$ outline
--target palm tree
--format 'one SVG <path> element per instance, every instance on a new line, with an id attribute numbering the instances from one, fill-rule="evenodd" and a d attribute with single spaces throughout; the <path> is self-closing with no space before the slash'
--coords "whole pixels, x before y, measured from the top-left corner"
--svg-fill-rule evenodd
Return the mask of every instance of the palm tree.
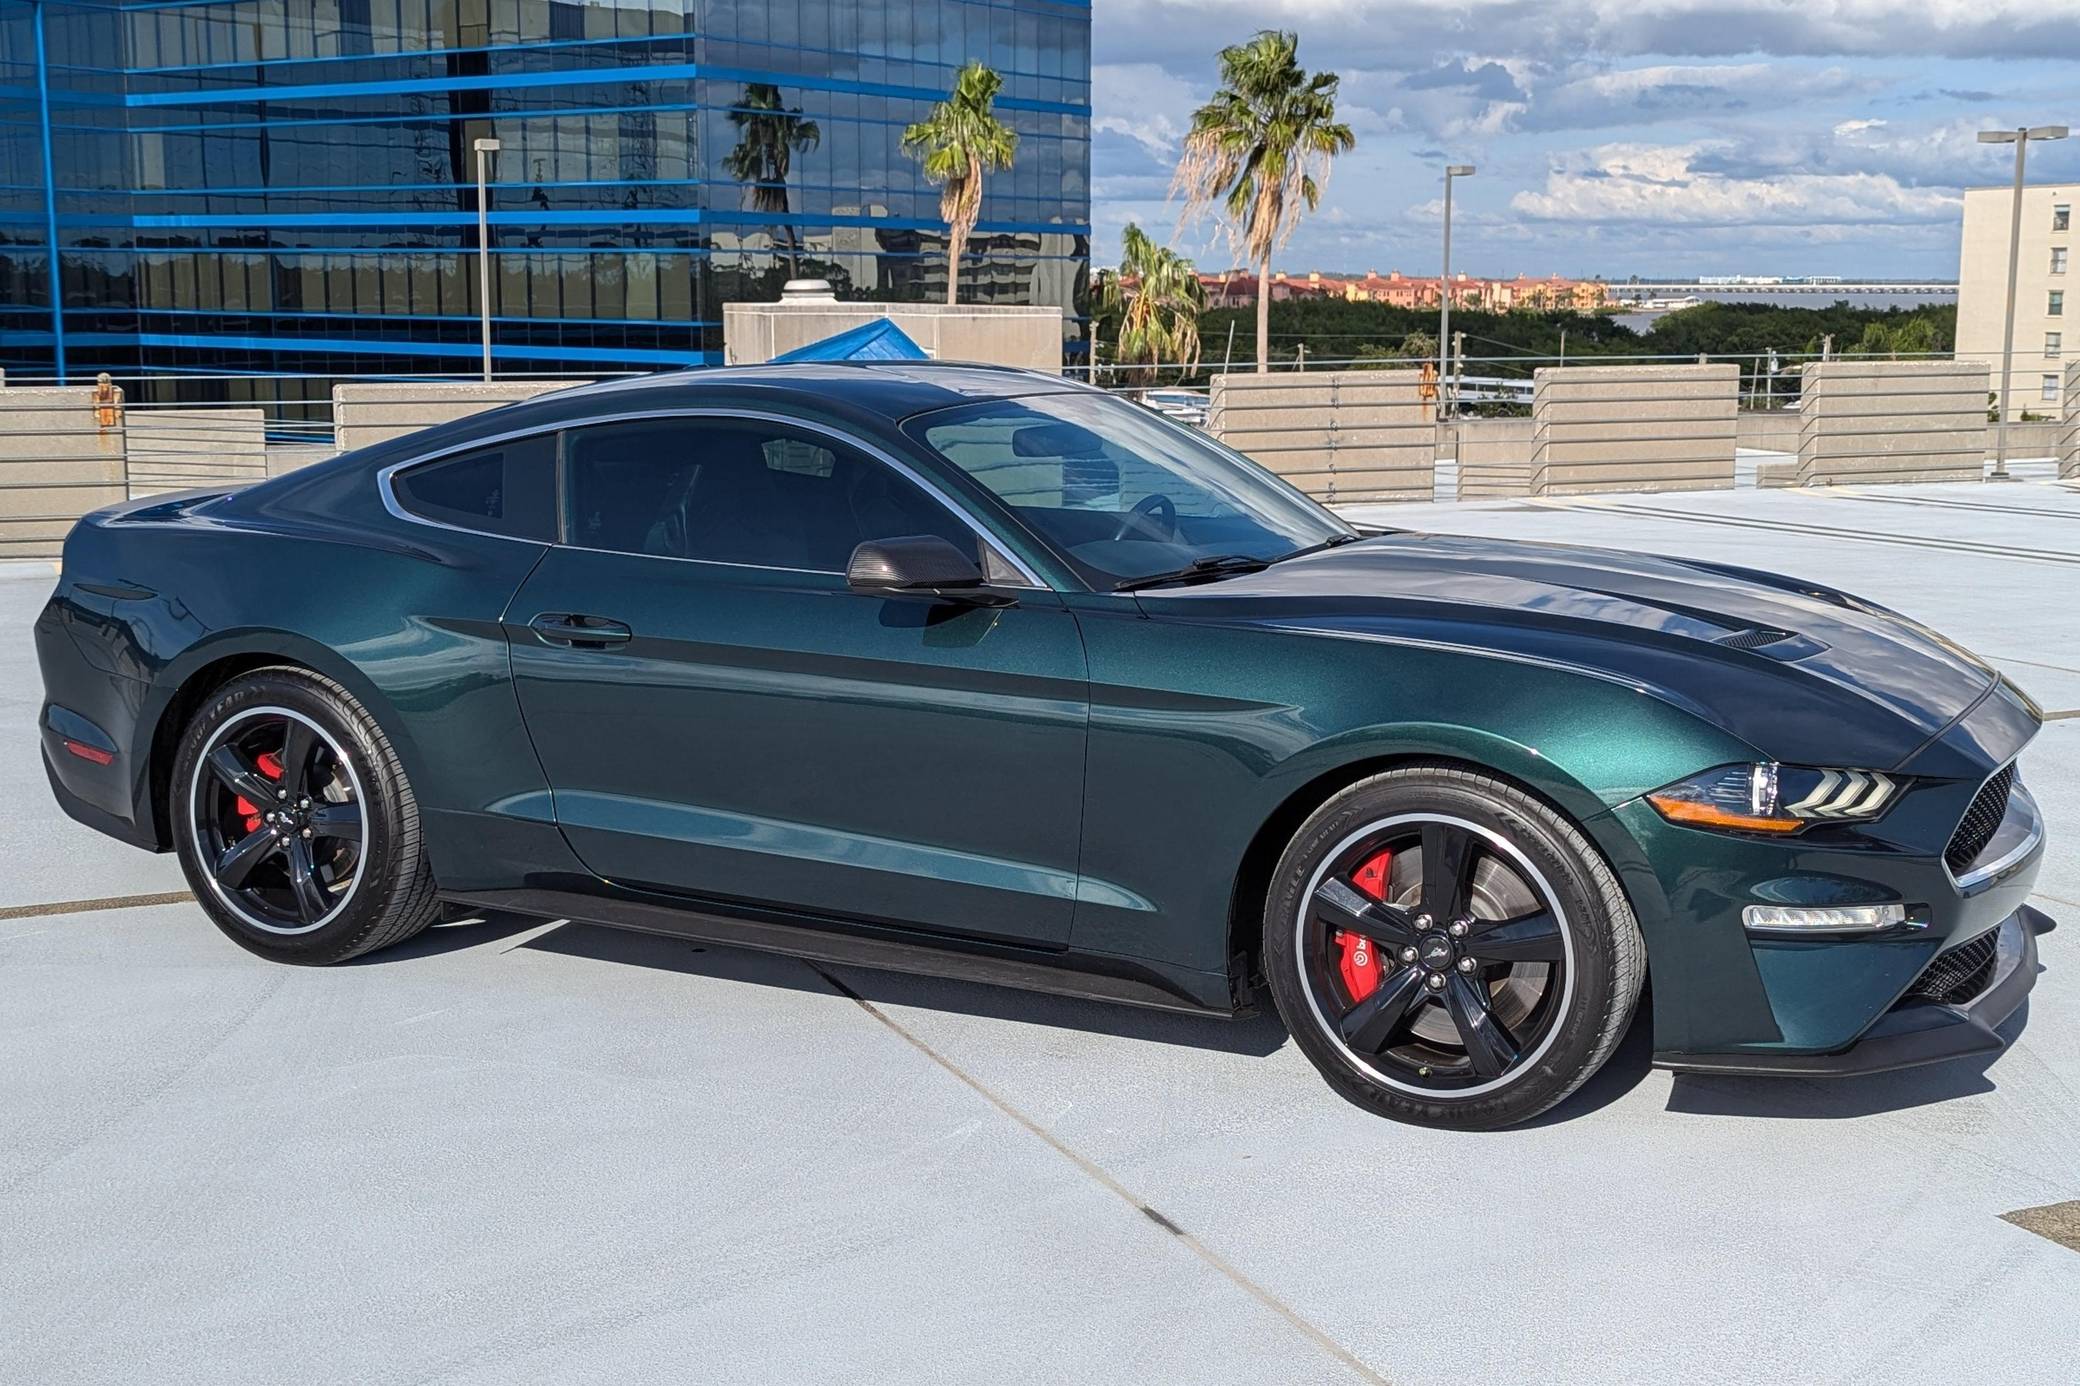
<path id="1" fill-rule="evenodd" d="M 1166 359 L 1188 371 L 1197 366 L 1200 350 L 1198 315 L 1205 309 L 1205 293 L 1192 262 L 1169 248 L 1156 245 L 1135 223 L 1128 223 L 1123 234 L 1123 257 L 1117 271 L 1106 275 L 1098 294 L 1101 314 L 1120 316 L 1115 361 L 1129 368 L 1129 378 L 1151 386 Z"/>
<path id="2" fill-rule="evenodd" d="M 1183 194 L 1185 220 L 1207 213 L 1217 202 L 1227 216 L 1230 242 L 1257 270 L 1257 371 L 1268 371 L 1268 319 L 1272 255 L 1290 236 L 1303 210 L 1316 209 L 1332 158 L 1353 148 L 1356 140 L 1349 126 L 1336 120 L 1335 101 L 1339 80 L 1334 73 L 1307 74 L 1297 63 L 1297 35 L 1269 29 L 1218 54 L 1222 85 L 1210 101 L 1195 111 L 1172 184 L 1173 195 Z"/>
<path id="3" fill-rule="evenodd" d="M 908 126 L 902 137 L 903 150 L 921 161 L 926 179 L 941 186 L 940 215 L 948 226 L 949 277 L 946 302 L 950 305 L 957 303 L 959 261 L 968 237 L 979 217 L 984 172 L 1010 167 L 1016 151 L 1017 133 L 994 116 L 993 103 L 1004 82 L 1000 75 L 980 62 L 972 61 L 960 70 L 949 98 L 937 104 L 925 120 Z"/>
<path id="4" fill-rule="evenodd" d="M 803 117 L 803 108 L 785 106 L 779 86 L 767 83 L 749 83 L 727 117 L 740 131 L 739 141 L 724 159 L 725 170 L 734 178 L 751 186 L 752 209 L 776 215 L 787 243 L 790 277 L 796 277 L 799 267 L 799 231 L 787 218 L 789 207 L 788 181 L 793 154 L 809 152 L 821 142 L 818 124 Z"/>

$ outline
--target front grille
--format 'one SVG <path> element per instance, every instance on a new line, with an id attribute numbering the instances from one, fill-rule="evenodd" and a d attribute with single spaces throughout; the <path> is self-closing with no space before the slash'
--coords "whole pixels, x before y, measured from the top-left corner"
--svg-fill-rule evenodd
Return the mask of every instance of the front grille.
<path id="1" fill-rule="evenodd" d="M 1945 861 L 1953 875 L 1964 873 L 1990 843 L 2005 817 L 2015 773 L 2011 763 L 1999 771 L 1979 789 L 1945 851 Z"/>
<path id="2" fill-rule="evenodd" d="M 1977 996 L 1991 981 L 1996 964 L 1997 930 L 1990 930 L 1967 942 L 1941 952 L 1931 961 L 1902 999 L 1902 1003 L 1931 1002 L 1942 1004 L 1962 1004 Z"/>

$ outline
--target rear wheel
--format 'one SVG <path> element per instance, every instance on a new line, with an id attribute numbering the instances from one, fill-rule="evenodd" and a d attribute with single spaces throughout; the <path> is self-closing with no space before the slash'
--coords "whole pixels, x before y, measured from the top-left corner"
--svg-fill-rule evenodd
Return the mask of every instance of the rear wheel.
<path id="1" fill-rule="evenodd" d="M 1633 1013 L 1644 975 L 1644 946 L 1616 878 L 1577 828 L 1540 801 L 1504 781 L 1448 767 L 1415 767 L 1374 777 L 1340 793 L 1304 824 L 1277 869 L 1266 915 L 1266 968 L 1276 1004 L 1297 1042 L 1337 1091 L 1356 1104 L 1390 1117 L 1433 1125 L 1492 1128 L 1523 1121 L 1562 1100 L 1602 1066 Z"/>
<path id="2" fill-rule="evenodd" d="M 396 943 L 422 930 L 438 916 L 432 877 L 421 849 L 417 805 L 392 747 L 363 707 L 340 685 L 304 670 L 259 670 L 224 685 L 194 714 L 183 735 L 171 785 L 176 848 L 198 900 L 225 934 L 255 953 L 279 961 L 307 964 L 335 963 Z"/>

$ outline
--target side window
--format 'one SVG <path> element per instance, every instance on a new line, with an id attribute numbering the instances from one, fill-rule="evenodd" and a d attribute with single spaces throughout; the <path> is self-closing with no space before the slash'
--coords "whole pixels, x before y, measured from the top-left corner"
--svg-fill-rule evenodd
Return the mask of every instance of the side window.
<path id="1" fill-rule="evenodd" d="M 866 540 L 923 534 L 940 535 L 971 556 L 979 555 L 979 540 L 959 518 L 888 465 L 820 435 L 760 421 L 686 418 L 596 425 L 567 433 L 568 543 L 597 549 L 767 567 L 842 573 L 856 545 Z"/>
<path id="2" fill-rule="evenodd" d="M 399 471 L 391 479 L 392 494 L 407 512 L 426 519 L 471 530 L 549 543 L 555 536 L 555 433 L 519 438 L 497 446 L 470 451 Z"/>

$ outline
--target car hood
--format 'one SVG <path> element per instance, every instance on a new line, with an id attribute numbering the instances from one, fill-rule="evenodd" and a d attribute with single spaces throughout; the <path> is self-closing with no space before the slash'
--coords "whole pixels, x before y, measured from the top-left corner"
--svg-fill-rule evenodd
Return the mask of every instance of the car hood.
<path id="1" fill-rule="evenodd" d="M 1282 561 L 1260 572 L 1140 593 L 1150 614 L 1256 622 L 1279 627 L 1466 647 L 1632 681 L 1677 702 L 1775 757 L 1891 768 L 1982 700 L 1999 676 L 1983 660 L 1906 617 L 1823 586 L 1743 568 L 1591 548 L 1472 537 L 1397 532 Z"/>

